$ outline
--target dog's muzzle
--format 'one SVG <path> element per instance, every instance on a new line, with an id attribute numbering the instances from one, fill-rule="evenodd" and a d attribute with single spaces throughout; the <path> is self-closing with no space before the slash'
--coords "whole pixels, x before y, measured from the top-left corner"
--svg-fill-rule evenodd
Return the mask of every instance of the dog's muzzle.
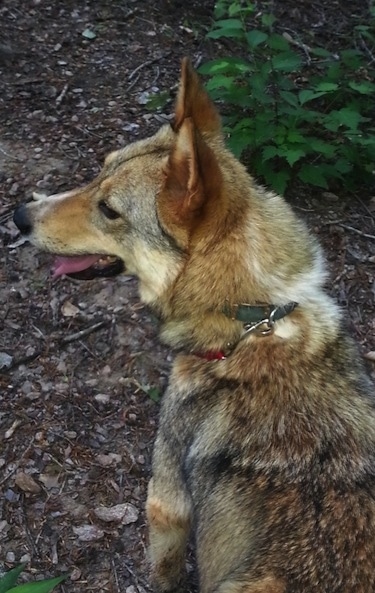
<path id="1" fill-rule="evenodd" d="M 23 205 L 18 206 L 15 211 L 13 216 L 13 220 L 16 225 L 23 235 L 27 235 L 31 233 L 32 229 L 32 224 L 25 204 L 21 204 Z"/>

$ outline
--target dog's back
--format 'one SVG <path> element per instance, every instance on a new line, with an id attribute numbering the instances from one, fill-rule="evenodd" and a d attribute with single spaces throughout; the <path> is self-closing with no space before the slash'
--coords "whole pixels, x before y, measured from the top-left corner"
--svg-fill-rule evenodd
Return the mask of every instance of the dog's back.
<path id="1" fill-rule="evenodd" d="M 188 97 L 200 95 L 197 89 L 185 91 L 182 84 L 176 114 L 182 104 L 215 155 L 217 167 L 213 184 L 217 207 L 210 212 L 210 186 L 204 215 L 211 218 L 192 236 L 191 255 L 173 288 L 174 319 L 168 318 L 162 334 L 174 345 L 191 347 L 202 355 L 177 357 L 162 407 L 148 507 L 151 530 L 151 557 L 155 582 L 163 591 L 170 590 L 181 568 L 181 553 L 190 521 L 194 525 L 201 590 L 206 593 L 375 593 L 375 419 L 373 389 L 365 373 L 354 345 L 343 329 L 340 312 L 323 290 L 325 271 L 319 247 L 282 199 L 255 186 L 200 119 Z M 217 313 L 227 299 L 234 320 L 252 313 L 243 303 L 299 304 L 271 327 L 243 322 L 239 337 Z M 205 176 L 214 170 L 213 157 L 197 147 L 204 186 L 209 186 Z M 205 360 L 212 349 L 227 354 L 223 359 L 212 362 Z M 212 122 L 214 117 L 206 106 L 206 117 Z M 186 84 L 198 85 L 193 74 Z M 221 182 L 219 201 L 216 180 Z"/>

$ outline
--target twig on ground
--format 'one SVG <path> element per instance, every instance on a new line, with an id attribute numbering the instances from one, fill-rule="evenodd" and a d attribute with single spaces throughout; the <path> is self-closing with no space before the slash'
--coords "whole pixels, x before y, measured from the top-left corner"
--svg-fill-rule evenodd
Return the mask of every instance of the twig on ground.
<path id="1" fill-rule="evenodd" d="M 293 45 L 299 49 L 302 50 L 306 57 L 307 66 L 308 65 L 310 65 L 312 61 L 310 54 L 311 50 L 311 48 L 307 45 L 295 39 L 286 31 L 283 33 L 283 37 L 292 45 Z M 293 30 L 292 32 L 297 36 L 297 35 Z"/>
<path id="2" fill-rule="evenodd" d="M 110 320 L 106 320 L 93 324 L 92 326 L 88 327 L 68 336 L 66 336 L 60 339 L 58 336 L 53 336 L 58 342 L 62 346 L 81 339 L 94 332 L 99 330 L 107 325 L 112 322 Z M 6 370 L 2 371 L 4 374 L 23 364 L 30 362 L 37 358 L 44 352 L 44 348 L 40 348 L 32 354 L 24 356 L 14 360 L 10 366 Z M 45 336 L 34 326 L 36 330 L 40 332 L 44 340 Z M 86 346 L 82 344 L 84 347 Z"/>
<path id="3" fill-rule="evenodd" d="M 89 327 L 81 330 L 75 333 L 65 337 L 60 340 L 60 343 L 63 344 L 71 343 L 71 342 L 79 340 L 109 324 L 111 320 L 99 321 L 101 322 L 96 323 Z"/>
<path id="4" fill-rule="evenodd" d="M 374 63 L 375 62 L 375 58 L 373 54 L 363 38 L 364 37 L 361 37 L 359 42 L 362 48 L 368 55 L 370 59 L 370 64 Z"/>
<path id="5" fill-rule="evenodd" d="M 361 231 L 360 230 L 345 224 L 339 223 L 338 226 L 355 233 L 361 236 L 371 240 L 375 240 L 375 236 L 370 234 L 365 233 Z"/>
<path id="6" fill-rule="evenodd" d="M 160 60 L 164 59 L 170 55 L 171 51 L 169 51 L 162 55 L 155 56 L 155 57 L 142 63 L 137 67 L 129 74 L 128 78 L 129 82 L 135 75 L 140 70 L 145 67 L 149 66 L 155 63 L 155 62 L 159 62 Z"/>
<path id="7" fill-rule="evenodd" d="M 40 559 L 40 555 L 39 551 L 37 547 L 37 542 L 34 541 L 30 530 L 24 506 L 24 494 L 22 494 L 20 498 L 20 511 L 26 535 L 26 538 L 32 551 L 33 555 Z"/>
<path id="8" fill-rule="evenodd" d="M 60 94 L 56 97 L 55 102 L 57 107 L 60 106 L 61 102 L 62 102 L 67 92 L 68 88 L 68 83 L 66 83 L 63 88 Z"/>
<path id="9" fill-rule="evenodd" d="M 344 224 L 339 220 L 335 220 L 337 221 L 328 221 L 323 224 L 327 226 L 331 225 L 335 227 L 335 225 L 355 233 L 363 237 L 371 240 L 375 240 L 375 236 L 364 232 L 360 230 L 346 224 Z"/>
<path id="10" fill-rule="evenodd" d="M 147 586 L 147 584 L 146 580 L 139 576 L 132 570 L 127 562 L 122 561 L 122 563 L 125 567 L 126 569 L 131 575 L 134 579 L 137 585 L 140 584 L 144 586 Z"/>
<path id="11" fill-rule="evenodd" d="M 34 436 L 33 436 L 30 441 L 26 448 L 20 457 L 15 464 L 12 470 L 1 480 L 0 481 L 0 486 L 4 484 L 10 477 L 16 473 L 19 467 L 22 460 L 23 460 L 30 450 L 34 442 L 35 438 Z"/>
<path id="12" fill-rule="evenodd" d="M 117 571 L 114 559 L 111 556 L 111 562 L 114 579 L 118 593 L 121 593 Z"/>
<path id="13" fill-rule="evenodd" d="M 19 162 L 24 162 L 24 160 L 12 155 L 6 151 L 0 146 L 0 152 L 1 152 L 6 156 L 12 160 Z"/>

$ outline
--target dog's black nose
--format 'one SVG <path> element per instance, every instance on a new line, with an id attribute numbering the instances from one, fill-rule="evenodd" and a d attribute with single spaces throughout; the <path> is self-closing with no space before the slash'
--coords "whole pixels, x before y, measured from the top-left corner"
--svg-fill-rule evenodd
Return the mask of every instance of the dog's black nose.
<path id="1" fill-rule="evenodd" d="M 13 216 L 13 220 L 16 225 L 22 233 L 26 235 L 30 233 L 32 229 L 32 225 L 28 214 L 26 206 L 24 204 L 17 207 L 15 211 Z"/>

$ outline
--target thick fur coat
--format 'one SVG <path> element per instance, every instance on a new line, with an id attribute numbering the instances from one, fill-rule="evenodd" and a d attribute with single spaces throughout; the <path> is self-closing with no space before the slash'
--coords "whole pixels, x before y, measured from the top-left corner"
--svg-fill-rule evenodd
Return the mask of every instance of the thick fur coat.
<path id="1" fill-rule="evenodd" d="M 343 328 L 340 311 L 323 289 L 326 276 L 320 248 L 284 199 L 259 187 L 225 146 L 218 113 L 188 61 L 184 59 L 173 126 L 166 125 L 156 134 L 109 155 L 99 176 L 86 187 L 19 207 L 14 220 L 39 248 L 64 256 L 110 255 L 125 263 L 126 270 L 138 276 L 141 299 L 161 316 L 161 338 L 181 352 L 176 357 L 162 405 L 147 504 L 152 579 L 157 589 L 165 593 L 178 587 L 183 576 L 185 547 L 190 532 L 194 533 L 201 593 L 375 593 L 375 417 L 373 388 L 364 371 L 355 346 Z M 272 308 L 292 302 L 299 305 L 273 324 L 267 315 L 256 331 L 234 314 L 237 305 L 265 303 Z M 210 360 L 212 352 L 219 352 L 218 360 Z"/>

